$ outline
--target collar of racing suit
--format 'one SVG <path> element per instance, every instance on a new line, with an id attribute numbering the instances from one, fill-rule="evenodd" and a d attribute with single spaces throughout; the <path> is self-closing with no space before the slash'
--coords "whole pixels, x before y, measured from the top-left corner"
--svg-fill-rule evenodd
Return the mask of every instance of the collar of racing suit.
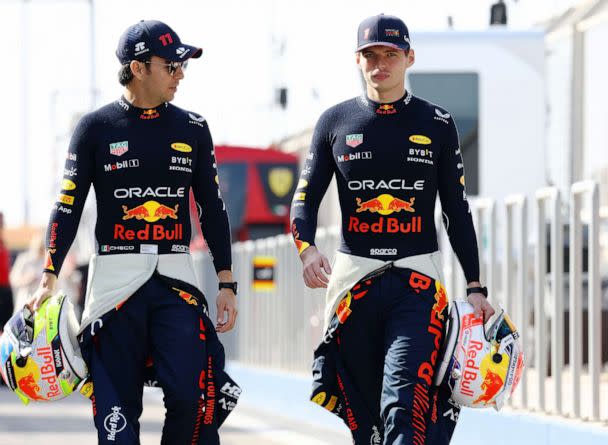
<path id="1" fill-rule="evenodd" d="M 143 121 L 154 120 L 162 117 L 167 113 L 169 105 L 167 102 L 159 104 L 155 107 L 149 108 L 140 108 L 135 106 L 128 101 L 123 94 L 115 103 L 118 107 L 125 111 L 128 115 Z"/>
<path id="2" fill-rule="evenodd" d="M 364 95 L 357 98 L 358 105 L 365 110 L 373 114 L 381 116 L 388 116 L 398 114 L 401 112 L 405 111 L 412 98 L 412 93 L 406 90 L 405 94 L 397 101 L 389 103 L 381 103 L 373 101 Z"/>

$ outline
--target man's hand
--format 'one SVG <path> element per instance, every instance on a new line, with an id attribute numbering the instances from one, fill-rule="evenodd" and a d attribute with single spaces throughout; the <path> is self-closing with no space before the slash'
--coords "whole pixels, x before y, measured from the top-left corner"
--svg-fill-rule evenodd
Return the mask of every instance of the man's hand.
<path id="1" fill-rule="evenodd" d="M 26 304 L 33 312 L 37 311 L 44 301 L 51 297 L 53 292 L 54 292 L 57 278 L 54 274 L 44 272 L 41 281 L 38 288 L 26 303 Z"/>
<path id="2" fill-rule="evenodd" d="M 319 252 L 315 246 L 310 246 L 301 253 L 300 258 L 303 264 L 303 276 L 306 286 L 310 288 L 326 288 L 329 281 L 327 275 L 331 274 L 331 268 L 327 257 Z"/>
<path id="3" fill-rule="evenodd" d="M 474 314 L 477 319 L 483 315 L 483 323 L 487 322 L 488 319 L 494 315 L 495 311 L 486 298 L 483 294 L 479 293 L 473 293 L 468 296 L 467 300 L 474 308 Z M 468 284 L 468 287 L 481 287 L 481 284 L 478 282 L 472 282 Z"/>
<path id="4" fill-rule="evenodd" d="M 230 331 L 234 327 L 238 311 L 237 310 L 236 296 L 232 289 L 224 288 L 219 291 L 216 302 L 217 306 L 217 318 L 216 332 L 223 333 Z M 227 321 L 226 318 L 226 312 L 227 314 Z"/>

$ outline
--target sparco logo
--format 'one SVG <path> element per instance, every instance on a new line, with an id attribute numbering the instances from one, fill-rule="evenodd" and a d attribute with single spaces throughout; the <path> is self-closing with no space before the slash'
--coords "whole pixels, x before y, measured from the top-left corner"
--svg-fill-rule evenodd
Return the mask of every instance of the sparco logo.
<path id="1" fill-rule="evenodd" d="M 389 248 L 381 249 L 374 248 L 370 249 L 370 255 L 379 256 L 387 256 L 397 255 L 397 249 L 393 248 Z"/>
<path id="2" fill-rule="evenodd" d="M 350 190 L 376 190 L 380 189 L 399 190 L 417 190 L 422 191 L 424 188 L 425 180 L 417 180 L 412 184 L 403 179 L 392 179 L 387 181 L 383 180 L 377 181 L 369 179 L 371 180 L 365 180 L 359 181 L 355 180 L 347 182 Z"/>
<path id="3" fill-rule="evenodd" d="M 126 428 L 126 420 L 124 416 L 121 412 L 121 407 L 115 406 L 111 408 L 112 412 L 104 418 L 104 428 L 108 433 L 106 437 L 108 441 L 116 441 L 116 435 Z"/>
<path id="4" fill-rule="evenodd" d="M 180 187 L 174 190 L 170 187 L 158 187 L 154 188 L 150 187 L 144 189 L 137 187 L 133 187 L 131 188 L 122 188 L 114 190 L 114 196 L 118 199 L 123 199 L 136 197 L 140 198 L 151 197 L 160 197 L 164 198 L 179 197 L 185 197 L 185 187 Z"/>

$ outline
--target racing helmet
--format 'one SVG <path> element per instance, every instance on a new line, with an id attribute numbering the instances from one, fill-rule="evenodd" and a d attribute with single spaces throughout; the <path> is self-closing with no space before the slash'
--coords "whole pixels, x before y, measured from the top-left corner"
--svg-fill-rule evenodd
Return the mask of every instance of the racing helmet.
<path id="1" fill-rule="evenodd" d="M 473 408 L 492 407 L 499 411 L 518 385 L 524 366 L 524 355 L 519 333 L 507 314 L 503 309 L 488 327 L 484 326 L 483 317 L 475 317 L 473 306 L 466 301 L 452 301 L 449 313 L 449 325 L 443 349 L 442 360 L 439 364 L 434 382 L 438 385 L 446 381 L 452 392 L 452 400 L 460 405 Z"/>
<path id="2" fill-rule="evenodd" d="M 52 401 L 64 398 L 83 385 L 88 372 L 85 362 L 82 358 L 76 338 L 78 324 L 72 303 L 64 294 L 59 293 L 47 299 L 35 314 L 26 306 L 12 316 L 4 327 L 4 331 L 0 339 L 0 374 L 10 389 L 27 405 L 30 400 L 39 401 Z"/>

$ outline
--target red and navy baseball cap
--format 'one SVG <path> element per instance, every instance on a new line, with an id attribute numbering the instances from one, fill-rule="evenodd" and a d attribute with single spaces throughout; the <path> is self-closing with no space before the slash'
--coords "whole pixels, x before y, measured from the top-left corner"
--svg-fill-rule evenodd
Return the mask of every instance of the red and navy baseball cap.
<path id="1" fill-rule="evenodd" d="M 403 50 L 409 50 L 410 46 L 409 32 L 407 27 L 403 21 L 397 17 L 389 15 L 381 14 L 367 18 L 360 23 L 358 30 L 358 35 L 357 52 L 370 46 L 381 45 Z"/>
<path id="2" fill-rule="evenodd" d="M 171 61 L 179 62 L 190 58 L 199 58 L 202 54 L 203 49 L 189 45 L 183 44 L 176 33 L 167 25 L 163 22 L 152 20 L 141 20 L 141 21 L 129 27 L 121 36 L 115 53 L 122 65 L 134 60 L 138 60 L 149 55 L 154 55 L 165 59 Z"/>

